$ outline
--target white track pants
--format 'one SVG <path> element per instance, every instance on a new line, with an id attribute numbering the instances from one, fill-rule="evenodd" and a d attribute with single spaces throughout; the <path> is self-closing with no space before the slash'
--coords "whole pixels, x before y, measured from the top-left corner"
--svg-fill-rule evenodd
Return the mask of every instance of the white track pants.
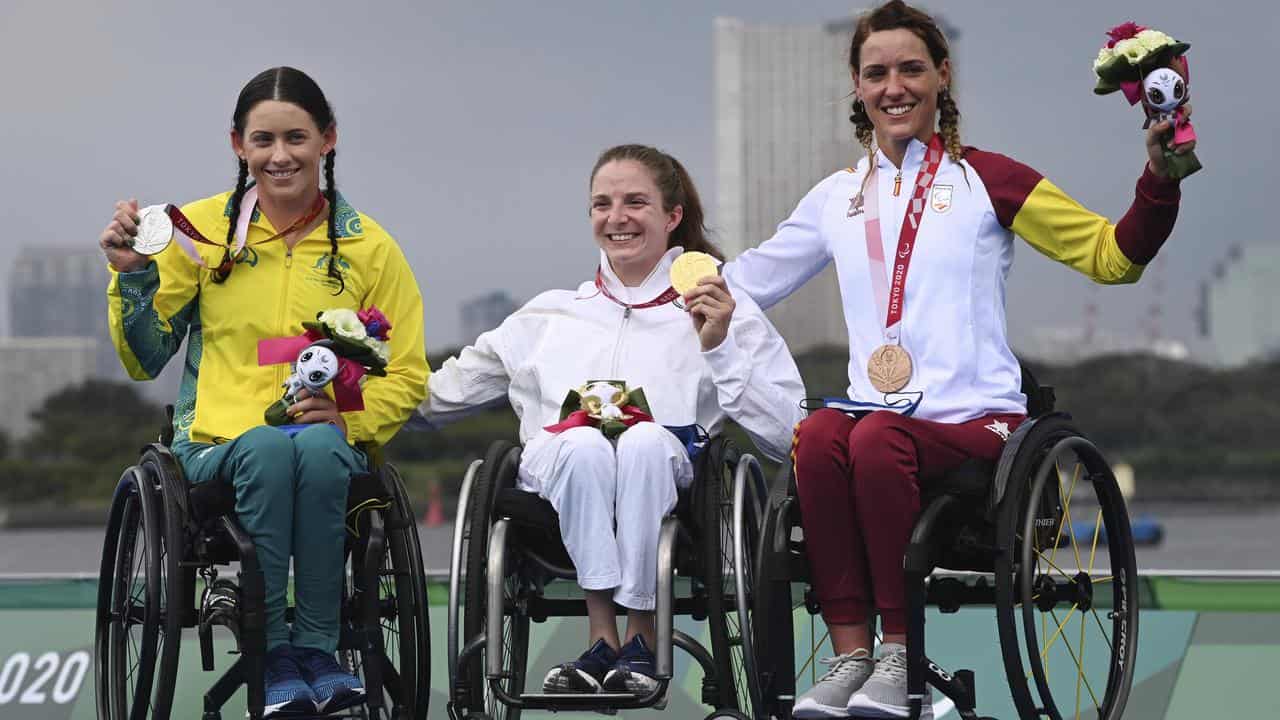
<path id="1" fill-rule="evenodd" d="M 682 443 L 663 427 L 650 421 L 632 426 L 611 443 L 596 427 L 576 427 L 555 435 L 544 431 L 530 441 L 523 451 L 519 471 L 519 488 L 537 493 L 551 503 L 558 513 L 562 538 L 578 574 L 578 585 L 587 590 L 615 589 L 614 601 L 628 609 L 651 610 L 655 607 L 658 539 L 661 521 L 676 505 L 677 487 L 686 487 L 693 481 L 693 466 Z"/>

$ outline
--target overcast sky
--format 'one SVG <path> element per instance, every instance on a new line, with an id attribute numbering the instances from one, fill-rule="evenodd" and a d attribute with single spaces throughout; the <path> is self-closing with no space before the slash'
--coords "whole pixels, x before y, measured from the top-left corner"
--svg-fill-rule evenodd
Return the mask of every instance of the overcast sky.
<path id="1" fill-rule="evenodd" d="M 721 1 L 565 2 L 134 2 L 5 0 L 0 5 L 0 67 L 4 67 L 0 222 L 9 230 L 0 250 L 0 331 L 7 332 L 9 268 L 21 244 L 93 246 L 115 199 L 135 195 L 145 203 L 182 203 L 230 188 L 236 170 L 226 135 L 237 91 L 257 71 L 283 63 L 300 67 L 317 79 L 335 107 L 339 125 L 338 184 L 350 201 L 389 229 L 405 249 L 425 297 L 428 348 L 462 343 L 457 302 L 500 287 L 522 300 L 547 287 L 573 287 L 597 262 L 586 217 L 586 176 L 598 151 L 619 141 L 657 144 L 685 161 L 714 213 L 712 19 L 719 14 L 760 22 L 808 24 L 845 17 L 859 6 L 844 2 Z M 1165 335 L 1189 337 L 1198 285 L 1232 243 L 1276 243 L 1279 89 L 1272 87 L 1280 13 L 1276 2 L 1211 3 L 1176 0 L 1124 2 L 931 2 L 962 35 L 955 47 L 963 137 L 970 144 L 1012 155 L 1038 169 L 1090 208 L 1117 218 L 1126 208 L 1143 161 L 1141 114 L 1117 96 L 1094 97 L 1090 65 L 1110 26 L 1131 18 L 1191 42 L 1192 93 L 1204 171 L 1186 182 L 1179 223 L 1152 280 L 1134 288 L 1089 290 L 1086 282 L 1020 244 L 1010 286 L 1010 332 L 1016 343 L 1036 326 L 1079 326 L 1091 291 L 1103 308 L 1102 328 L 1137 333 L 1140 314 L 1157 296 L 1163 302 Z M 854 142 L 834 166 L 846 165 L 858 155 Z"/>

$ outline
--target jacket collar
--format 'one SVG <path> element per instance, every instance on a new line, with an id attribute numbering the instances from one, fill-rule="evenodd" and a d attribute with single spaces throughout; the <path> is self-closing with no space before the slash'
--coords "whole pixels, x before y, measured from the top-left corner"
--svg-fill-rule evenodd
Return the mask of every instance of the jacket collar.
<path id="1" fill-rule="evenodd" d="M 338 239 L 361 237 L 364 235 L 362 220 L 359 214 L 346 200 L 341 192 L 336 192 L 336 210 L 335 217 L 336 235 Z M 262 228 L 267 229 L 268 225 L 266 220 L 259 208 L 255 205 L 250 222 Z M 233 192 L 228 198 L 224 208 L 224 217 L 231 217 Z M 252 183 L 247 187 L 253 187 Z"/>
<path id="2" fill-rule="evenodd" d="M 676 257 L 683 253 L 683 247 L 675 246 L 666 251 L 644 281 L 638 287 L 625 287 L 615 274 L 603 249 L 599 251 L 599 267 L 602 281 L 611 293 L 620 300 L 629 303 L 643 303 L 654 299 L 670 288 L 669 270 Z"/>
<path id="3" fill-rule="evenodd" d="M 928 145 L 913 137 L 909 142 L 903 157 L 901 170 L 905 172 L 909 169 L 918 168 L 923 161 Z M 877 164 L 878 172 L 898 172 L 900 168 L 895 168 L 882 152 L 876 151 L 875 156 Z"/>

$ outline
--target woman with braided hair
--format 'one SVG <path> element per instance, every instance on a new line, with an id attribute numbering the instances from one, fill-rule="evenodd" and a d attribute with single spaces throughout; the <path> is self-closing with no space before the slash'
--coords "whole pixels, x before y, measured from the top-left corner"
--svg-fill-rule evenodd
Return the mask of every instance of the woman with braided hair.
<path id="1" fill-rule="evenodd" d="M 266 715 L 329 713 L 361 702 L 365 693 L 358 679 L 340 669 L 333 656 L 338 641 L 347 491 L 351 473 L 367 469 L 366 448 L 387 443 L 423 397 L 428 370 L 424 352 L 422 300 L 411 270 L 395 241 L 372 219 L 354 210 L 335 189 L 334 164 L 337 131 L 333 113 L 321 89 L 303 71 L 281 66 L 256 75 L 241 91 L 233 114 L 230 141 L 239 169 L 235 190 L 164 211 L 174 218 L 180 239 L 150 257 L 134 250 L 141 215 L 136 201 L 120 202 L 98 241 L 110 264 L 109 323 L 116 350 L 133 379 L 154 379 L 186 338 L 186 361 L 175 413 L 173 452 L 190 482 L 226 482 L 235 485 L 237 516 L 254 541 L 266 582 L 267 622 Z M 263 410 L 278 400 L 290 366 L 259 361 L 259 342 L 301 335 L 303 321 L 314 321 L 321 310 L 380 308 L 392 326 L 386 377 L 370 377 L 360 392 L 364 409 L 342 408 L 326 393 L 312 395 L 304 389 L 287 413 L 302 430 L 294 435 L 264 424 Z M 294 566 L 296 614 L 291 628 L 285 620 L 290 559 Z"/>
<path id="2" fill-rule="evenodd" d="M 834 261 L 850 340 L 848 399 L 815 411 L 799 425 L 793 447 L 794 469 L 813 582 L 836 653 L 828 673 L 794 704 L 795 717 L 907 717 L 904 553 L 920 504 L 920 490 L 969 458 L 995 459 L 1026 414 L 1019 364 L 1009 348 L 1005 326 L 1005 284 L 1016 234 L 1040 252 L 1102 283 L 1135 283 L 1172 230 L 1180 200 L 1179 181 L 1168 178 L 1160 141 L 1172 131 L 1169 122 L 1152 125 L 1146 136 L 1147 161 L 1128 212 L 1117 224 L 1087 210 L 1034 170 L 1003 155 L 963 146 L 959 134 L 959 111 L 951 92 L 953 67 L 946 40 L 931 16 L 898 0 L 890 1 L 858 18 L 849 54 L 854 99 L 851 121 L 868 155 L 857 166 L 831 175 L 809 192 L 773 237 L 727 265 L 724 275 L 765 309 L 776 304 Z M 873 658 L 872 614 L 879 615 L 884 640 Z M 922 717 L 932 718 L 931 704 L 925 701 Z"/>

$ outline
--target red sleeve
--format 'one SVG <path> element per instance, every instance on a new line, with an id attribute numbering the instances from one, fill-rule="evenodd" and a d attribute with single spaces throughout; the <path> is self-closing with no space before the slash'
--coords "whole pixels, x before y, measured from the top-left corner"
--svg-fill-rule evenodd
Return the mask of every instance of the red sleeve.
<path id="1" fill-rule="evenodd" d="M 966 147 L 964 159 L 980 176 L 989 195 L 999 222 L 1004 228 L 1010 228 L 1016 215 L 1029 195 L 1043 177 L 1039 172 L 1002 154 L 984 151 L 970 147 Z"/>

